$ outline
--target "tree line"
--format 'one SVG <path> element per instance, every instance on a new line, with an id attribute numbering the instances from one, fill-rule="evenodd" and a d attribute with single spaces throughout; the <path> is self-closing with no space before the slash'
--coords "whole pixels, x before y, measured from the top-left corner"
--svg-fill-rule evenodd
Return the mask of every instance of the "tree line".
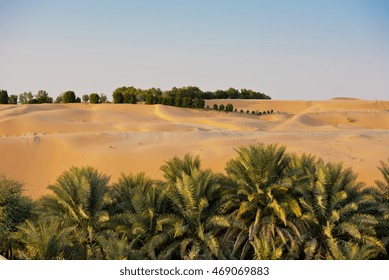
<path id="1" fill-rule="evenodd" d="M 180 107 L 193 108 L 204 108 L 205 99 L 272 99 L 268 95 L 248 89 L 243 89 L 239 90 L 232 88 L 225 90 L 207 91 L 203 91 L 199 88 L 194 86 L 181 87 L 181 88 L 174 87 L 170 90 L 163 91 L 158 88 L 142 89 L 131 86 L 129 87 L 123 86 L 114 90 L 112 95 L 113 99 L 113 103 L 124 103 L 135 104 L 139 102 L 144 102 L 147 104 L 161 104 Z M 49 96 L 48 92 L 44 90 L 40 90 L 35 95 L 31 92 L 25 92 L 18 95 L 12 94 L 10 96 L 6 90 L 0 90 L 0 104 L 31 104 L 54 103 L 79 103 L 83 102 L 98 103 L 105 103 L 109 102 L 107 97 L 104 93 L 99 94 L 95 93 L 87 94 L 77 97 L 74 91 L 66 91 L 60 94 L 55 100 Z"/>
<path id="2" fill-rule="evenodd" d="M 113 93 L 113 103 L 130 103 L 134 104 L 138 102 L 144 102 L 147 104 L 159 104 L 189 108 L 204 108 L 206 98 L 207 99 L 270 99 L 270 97 L 264 93 L 256 92 L 252 90 L 243 89 L 239 90 L 232 88 L 225 90 L 207 91 L 203 91 L 199 88 L 194 86 L 181 87 L 181 88 L 174 87 L 170 90 L 164 91 L 158 88 L 152 88 L 144 90 L 142 89 L 138 89 L 132 86 L 128 87 L 123 86 L 116 89 Z"/>
<path id="3" fill-rule="evenodd" d="M 0 254 L 9 259 L 222 259 L 388 259 L 389 239 L 389 162 L 381 162 L 380 170 L 384 180 L 377 180 L 375 186 L 367 186 L 357 181 L 357 175 L 349 168 L 345 168 L 342 164 L 328 163 L 311 155 L 299 155 L 287 153 L 284 146 L 258 144 L 237 149 L 237 156 L 226 163 L 225 175 L 202 168 L 200 158 L 185 154 L 183 158 L 174 157 L 162 164 L 163 180 L 154 180 L 143 174 L 122 174 L 117 183 L 109 184 L 109 177 L 92 167 L 73 167 L 60 175 L 55 184 L 48 187 L 53 193 L 34 201 L 22 194 L 22 183 L 0 176 Z"/>
<path id="4" fill-rule="evenodd" d="M 19 95 L 12 95 L 8 96 L 7 90 L 0 90 L 0 104 L 19 104 L 17 103 L 26 104 L 32 104 L 55 103 L 81 103 L 81 99 L 83 102 L 98 103 L 107 103 L 109 98 L 104 94 L 98 94 L 96 93 L 86 94 L 81 97 L 83 98 L 77 97 L 74 91 L 66 91 L 60 94 L 55 100 L 51 97 L 50 97 L 48 92 L 44 90 L 39 90 L 35 95 L 31 92 L 24 92 Z"/>

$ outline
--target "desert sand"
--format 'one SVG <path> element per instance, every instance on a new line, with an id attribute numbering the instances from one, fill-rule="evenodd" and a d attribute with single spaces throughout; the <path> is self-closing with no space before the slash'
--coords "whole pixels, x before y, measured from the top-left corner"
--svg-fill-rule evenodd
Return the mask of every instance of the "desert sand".
<path id="1" fill-rule="evenodd" d="M 162 173 L 159 168 L 167 160 L 176 155 L 180 156 L 189 153 L 201 156 L 203 167 L 212 169 L 217 172 L 224 172 L 225 163 L 236 155 L 235 149 L 242 145 L 247 145 L 261 142 L 266 144 L 275 143 L 286 145 L 288 152 L 305 153 L 312 153 L 326 161 L 343 162 L 346 167 L 350 167 L 359 175 L 358 179 L 368 184 L 373 184 L 375 179 L 382 179 L 377 168 L 381 160 L 386 160 L 389 156 L 389 101 L 370 101 L 345 98 L 335 98 L 326 101 L 222 100 L 208 100 L 207 105 L 232 103 L 238 112 L 234 113 L 177 108 L 160 105 L 94 104 L 0 105 L 0 173 L 24 183 L 26 194 L 36 198 L 48 193 L 47 186 L 54 183 L 60 174 L 72 166 L 90 165 L 111 176 L 111 183 L 115 182 L 121 173 L 135 173 L 143 171 L 153 178 L 162 178 Z M 260 116 L 238 113 L 240 109 L 265 111 L 274 110 L 273 114 Z"/>

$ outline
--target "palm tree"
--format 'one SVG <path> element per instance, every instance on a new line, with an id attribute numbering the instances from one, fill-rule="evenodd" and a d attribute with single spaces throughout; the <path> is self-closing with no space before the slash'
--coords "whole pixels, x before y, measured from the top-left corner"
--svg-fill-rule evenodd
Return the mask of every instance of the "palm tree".
<path id="1" fill-rule="evenodd" d="M 52 218 L 54 217 L 46 219 L 40 219 L 36 224 L 30 221 L 26 221 L 23 225 L 19 226 L 19 231 L 16 235 L 16 239 L 21 243 L 21 250 L 19 250 L 19 254 L 22 259 L 45 260 L 61 259 L 65 258 L 66 251 L 72 247 L 72 234 L 74 233 L 75 227 L 63 227 L 62 223 L 59 218 Z"/>
<path id="2" fill-rule="evenodd" d="M 161 169 L 164 173 L 164 178 L 167 180 L 168 184 L 174 184 L 177 180 L 178 179 L 182 179 L 183 174 L 184 175 L 188 175 L 190 176 L 193 170 L 200 170 L 201 168 L 201 162 L 199 157 L 198 156 L 194 157 L 190 154 L 186 154 L 183 159 L 177 158 L 179 157 L 174 157 L 165 163 L 161 168 Z"/>
<path id="3" fill-rule="evenodd" d="M 144 246 L 153 236 L 156 231 L 157 220 L 165 211 L 167 200 L 166 194 L 167 190 L 164 185 L 159 182 L 153 181 L 142 173 L 135 175 L 122 175 L 119 179 L 118 183 L 114 184 L 110 191 L 111 203 L 110 212 L 112 216 L 109 226 L 118 235 L 129 240 L 130 250 L 129 258 L 134 259 L 145 258 Z"/>
<path id="4" fill-rule="evenodd" d="M 295 186 L 293 195 L 297 198 L 302 209 L 301 219 L 304 223 L 300 230 L 303 249 L 301 257 L 308 259 L 371 259 L 384 251 L 382 243 L 376 238 L 376 233 L 374 228 L 378 220 L 364 209 L 366 205 L 375 204 L 374 197 L 363 190 L 363 184 L 356 182 L 356 176 L 351 169 L 344 169 L 341 164 L 325 163 L 321 160 L 316 161 L 314 157 L 304 155 L 300 158 L 294 155 L 291 164 L 291 170 L 294 175 L 292 179 Z"/>
<path id="5" fill-rule="evenodd" d="M 98 254 L 97 250 L 99 249 L 97 239 L 98 233 L 104 229 L 103 224 L 109 220 L 108 212 L 104 208 L 107 201 L 106 195 L 108 186 L 109 177 L 100 173 L 95 169 L 91 167 L 81 167 L 83 168 L 72 167 L 69 171 L 65 171 L 57 180 L 56 184 L 47 187 L 53 191 L 54 195 L 47 196 L 42 199 L 43 211 L 48 211 L 53 216 L 61 217 L 64 221 L 66 226 L 72 227 L 75 226 L 79 242 L 83 250 L 79 258 L 96 258 Z"/>
<path id="6" fill-rule="evenodd" d="M 31 199 L 23 195 L 22 194 L 22 184 L 16 181 L 0 175 L 0 255 L 2 255 L 8 259 L 13 259 L 14 255 L 15 243 L 12 237 L 14 233 L 18 231 L 17 227 L 25 220 L 31 217 L 33 206 Z"/>
<path id="7" fill-rule="evenodd" d="M 222 202 L 223 187 L 218 183 L 217 178 L 210 170 L 203 170 L 197 169 L 200 165 L 198 160 L 195 165 L 189 156 L 185 156 L 184 160 L 174 159 L 161 168 L 166 171 L 165 178 L 168 178 L 168 186 L 169 190 L 168 195 L 170 206 L 166 211 L 166 214 L 159 216 L 157 223 L 157 230 L 154 236 L 147 245 L 148 251 L 148 256 L 152 259 L 225 259 L 218 239 L 221 229 L 229 227 L 229 221 L 219 213 Z M 178 166 L 184 166 L 180 174 Z M 175 171 L 170 173 L 171 169 Z M 175 176 L 176 180 L 172 181 Z"/>
<path id="8" fill-rule="evenodd" d="M 386 247 L 387 255 L 386 253 L 386 258 L 388 258 L 389 248 L 389 158 L 387 162 L 381 161 L 381 165 L 379 169 L 383 175 L 384 181 L 376 180 L 376 187 L 372 187 L 373 194 L 377 201 L 377 205 L 375 209 L 374 214 L 379 218 L 379 222 L 376 228 L 378 237 L 382 240 Z"/>
<path id="9" fill-rule="evenodd" d="M 98 234 L 97 238 L 96 238 L 100 248 L 98 259 L 111 260 L 124 260 L 129 259 L 129 257 L 133 256 L 133 251 L 126 237 L 122 236 L 123 237 L 118 237 L 116 233 L 112 231 L 107 230 Z"/>
<path id="10" fill-rule="evenodd" d="M 290 158 L 285 152 L 285 148 L 272 145 L 265 147 L 262 143 L 254 146 L 242 147 L 238 150 L 238 157 L 229 161 L 226 166 L 227 175 L 237 184 L 236 195 L 241 199 L 232 214 L 236 221 L 234 227 L 230 230 L 235 231 L 235 243 L 230 257 L 243 259 L 264 258 L 293 258 L 298 252 L 298 238 L 300 234 L 298 227 L 298 219 L 301 215 L 301 210 L 297 201 L 292 195 L 292 186 L 289 178 L 288 169 Z M 266 252 L 259 251 L 264 249 Z"/>

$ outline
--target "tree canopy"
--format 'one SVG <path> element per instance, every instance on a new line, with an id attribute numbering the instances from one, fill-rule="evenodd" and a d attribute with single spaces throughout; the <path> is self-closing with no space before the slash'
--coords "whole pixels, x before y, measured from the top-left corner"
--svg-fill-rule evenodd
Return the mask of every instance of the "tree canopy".
<path id="1" fill-rule="evenodd" d="M 174 87 L 170 90 L 163 91 L 159 88 L 141 89 L 131 86 L 129 87 L 123 86 L 114 90 L 112 97 L 113 96 L 114 103 L 133 103 L 145 101 L 148 104 L 161 104 L 180 107 L 188 107 L 203 108 L 201 100 L 208 99 L 270 99 L 270 96 L 266 95 L 266 94 L 245 89 L 239 90 L 230 87 L 228 90 L 217 90 L 213 92 L 209 91 L 202 91 L 199 87 L 193 86 L 182 87 L 180 88 Z"/>
<path id="2" fill-rule="evenodd" d="M 8 104 L 8 98 L 9 100 L 8 93 L 6 90 L 0 90 L 0 104 Z"/>

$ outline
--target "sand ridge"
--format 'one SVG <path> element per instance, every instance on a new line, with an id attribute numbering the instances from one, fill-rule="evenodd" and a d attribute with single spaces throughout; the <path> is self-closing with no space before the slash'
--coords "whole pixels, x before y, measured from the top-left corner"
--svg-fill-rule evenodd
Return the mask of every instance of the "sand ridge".
<path id="1" fill-rule="evenodd" d="M 144 171 L 153 178 L 161 178 L 162 174 L 158 167 L 174 155 L 182 156 L 186 153 L 201 155 L 203 167 L 212 168 L 218 172 L 223 172 L 226 161 L 235 156 L 235 149 L 242 145 L 254 144 L 260 142 L 267 144 L 276 142 L 287 146 L 287 151 L 299 153 L 311 153 L 328 161 L 343 162 L 359 174 L 359 179 L 370 184 L 381 177 L 377 168 L 380 160 L 386 160 L 389 156 L 389 101 L 370 101 L 339 98 L 323 101 L 234 100 L 208 100 L 205 105 L 232 103 L 239 111 L 235 113 L 178 108 L 160 105 L 100 104 L 52 104 L 30 105 L 0 105 L 0 172 L 7 176 L 24 182 L 26 193 L 36 198 L 48 192 L 46 188 L 65 170 L 72 166 L 92 165 L 110 176 L 113 183 L 123 173 Z M 273 114 L 259 116 L 239 112 L 240 109 L 265 111 L 274 110 Z"/>

